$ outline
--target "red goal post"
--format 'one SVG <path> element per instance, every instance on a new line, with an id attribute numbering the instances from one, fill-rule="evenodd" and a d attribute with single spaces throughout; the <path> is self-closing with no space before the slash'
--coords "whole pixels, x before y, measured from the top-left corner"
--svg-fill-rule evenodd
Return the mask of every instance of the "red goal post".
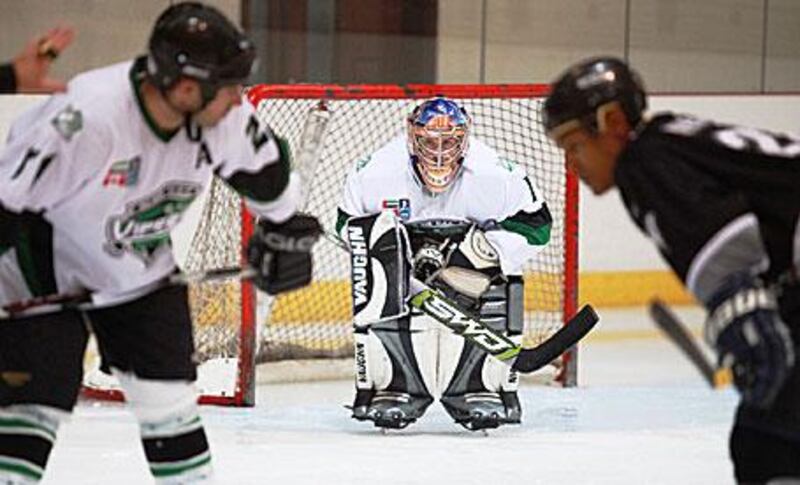
<path id="1" fill-rule="evenodd" d="M 305 210 L 317 216 L 327 231 L 334 232 L 336 209 L 349 167 L 405 130 L 404 119 L 420 101 L 439 95 L 451 97 L 463 105 L 473 120 L 473 134 L 494 148 L 504 159 L 522 166 L 542 191 L 554 218 L 551 241 L 525 272 L 526 345 L 535 345 L 556 331 L 577 309 L 578 241 L 578 178 L 566 170 L 563 155 L 542 133 L 540 108 L 548 87 L 534 84 L 482 85 L 255 85 L 246 92 L 259 117 L 297 153 L 306 119 L 322 101 L 331 115 L 319 160 L 310 179 Z M 352 357 L 351 316 L 348 257 L 333 245 L 322 239 L 314 249 L 315 280 L 305 289 L 272 298 L 254 290 L 249 282 L 208 283 L 189 288 L 200 367 L 201 404 L 253 405 L 256 365 L 267 362 L 298 361 L 328 362 Z M 254 225 L 238 197 L 223 184 L 214 181 L 208 191 L 182 268 L 189 270 L 210 269 L 242 264 L 246 242 Z M 577 349 L 571 349 L 560 358 L 554 369 L 554 380 L 567 387 L 577 384 Z M 262 367 L 262 374 L 274 371 Z"/>

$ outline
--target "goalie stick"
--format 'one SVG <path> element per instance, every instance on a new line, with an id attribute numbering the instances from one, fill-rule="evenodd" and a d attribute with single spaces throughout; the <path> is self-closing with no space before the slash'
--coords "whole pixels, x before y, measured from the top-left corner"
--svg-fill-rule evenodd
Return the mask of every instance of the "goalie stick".
<path id="1" fill-rule="evenodd" d="M 418 281 L 412 280 L 412 288 L 420 289 L 409 301 L 412 306 L 420 310 L 464 338 L 474 343 L 494 357 L 522 373 L 531 373 L 548 364 L 578 342 L 595 326 L 599 319 L 592 306 L 587 304 L 560 329 L 541 344 L 531 348 L 523 348 L 500 333 L 489 328 L 477 318 L 472 317 L 455 303 Z"/>
<path id="2" fill-rule="evenodd" d="M 716 369 L 708 360 L 686 327 L 670 309 L 661 301 L 657 299 L 651 302 L 649 309 L 651 317 L 657 325 L 665 334 L 686 356 L 700 373 L 709 386 L 716 389 L 728 386 L 732 381 L 731 369 L 725 368 Z"/>

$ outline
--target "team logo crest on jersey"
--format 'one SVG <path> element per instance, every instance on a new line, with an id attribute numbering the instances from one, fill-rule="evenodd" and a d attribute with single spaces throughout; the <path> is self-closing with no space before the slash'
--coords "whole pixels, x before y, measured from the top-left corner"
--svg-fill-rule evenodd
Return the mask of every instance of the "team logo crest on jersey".
<path id="1" fill-rule="evenodd" d="M 141 162 L 139 155 L 129 160 L 122 160 L 114 162 L 105 176 L 103 180 L 103 187 L 111 186 L 130 187 L 137 184 Z"/>
<path id="2" fill-rule="evenodd" d="M 149 265 L 161 252 L 170 250 L 170 232 L 179 221 L 184 210 L 195 199 L 202 189 L 200 185 L 188 182 L 168 182 L 151 195 L 127 204 L 123 214 L 111 217 L 106 224 L 106 242 L 103 249 L 113 257 L 120 257 L 128 252 L 142 261 L 145 265 Z"/>
<path id="3" fill-rule="evenodd" d="M 399 199 L 384 199 L 382 202 L 382 210 L 391 210 L 396 216 L 405 221 L 411 218 L 411 211 L 410 200 L 406 198 Z"/>
<path id="4" fill-rule="evenodd" d="M 51 121 L 56 130 L 66 141 L 70 141 L 74 134 L 81 130 L 83 126 L 82 114 L 80 110 L 76 110 L 71 105 L 67 105 L 64 109 L 59 112 Z"/>

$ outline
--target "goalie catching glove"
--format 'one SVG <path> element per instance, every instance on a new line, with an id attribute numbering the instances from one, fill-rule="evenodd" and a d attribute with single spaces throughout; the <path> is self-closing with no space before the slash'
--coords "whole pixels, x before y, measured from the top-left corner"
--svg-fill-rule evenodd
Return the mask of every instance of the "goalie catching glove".
<path id="1" fill-rule="evenodd" d="M 447 257 L 432 257 L 442 248 L 430 247 L 423 247 L 414 255 L 414 275 L 439 290 L 466 310 L 474 311 L 479 307 L 480 297 L 488 289 L 489 285 L 496 282 L 503 277 L 497 252 L 488 241 L 483 230 L 473 224 L 460 242 L 451 246 L 447 251 Z"/>
<path id="2" fill-rule="evenodd" d="M 297 214 L 284 222 L 279 224 L 266 220 L 260 220 L 249 242 L 247 252 L 248 262 L 257 273 L 252 282 L 260 289 L 272 295 L 300 288 L 310 283 L 312 276 L 312 260 L 311 249 L 322 233 L 322 229 L 316 217 L 303 214 Z"/>
<path id="3" fill-rule="evenodd" d="M 735 385 L 740 392 L 744 403 L 759 408 L 768 409 L 783 386 L 794 364 L 794 347 L 790 333 L 778 312 L 775 296 L 761 281 L 745 274 L 738 274 L 721 287 L 711 299 L 709 305 L 709 315 L 705 328 L 706 340 L 716 348 L 720 366 L 731 366 Z"/>

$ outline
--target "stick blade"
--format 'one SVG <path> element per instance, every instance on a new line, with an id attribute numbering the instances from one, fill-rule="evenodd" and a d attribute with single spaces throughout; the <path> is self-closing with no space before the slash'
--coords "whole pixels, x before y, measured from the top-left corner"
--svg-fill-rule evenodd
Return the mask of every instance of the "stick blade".
<path id="1" fill-rule="evenodd" d="M 512 367 L 520 372 L 527 373 L 533 372 L 547 365 L 579 341 L 592 330 L 599 320 L 599 316 L 591 305 L 587 304 L 558 331 L 538 346 L 522 350 L 517 357 Z"/>

